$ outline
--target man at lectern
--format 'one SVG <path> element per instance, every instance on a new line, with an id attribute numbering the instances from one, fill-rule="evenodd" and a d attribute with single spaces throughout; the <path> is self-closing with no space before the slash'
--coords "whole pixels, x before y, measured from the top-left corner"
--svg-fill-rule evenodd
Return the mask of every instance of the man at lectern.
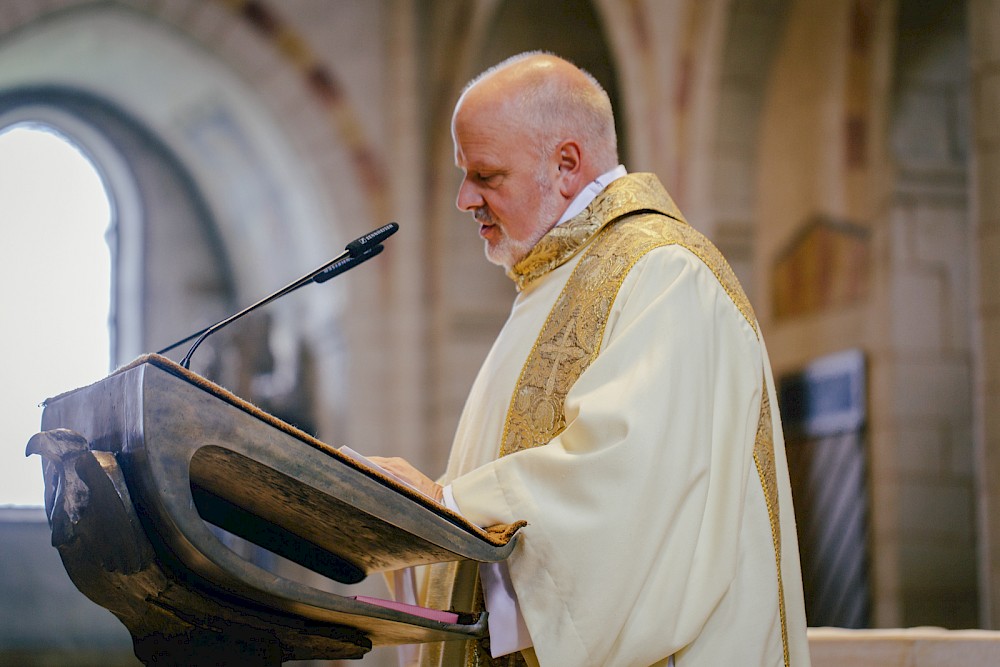
<path id="1" fill-rule="evenodd" d="M 479 567 L 470 562 L 429 567 L 420 603 L 434 608 L 483 609 L 489 611 L 489 640 L 422 646 L 422 664 L 510 664 L 632 666 L 809 665 L 797 544 L 782 434 L 768 358 L 754 312 L 728 264 L 710 242 L 688 224 L 654 174 L 628 173 L 618 160 L 614 120 L 608 95 L 590 75 L 554 55 L 528 53 L 509 59 L 475 78 L 460 96 L 452 120 L 456 164 L 464 173 L 456 204 L 475 218 L 490 261 L 504 267 L 519 290 L 511 314 L 477 376 L 460 421 L 446 473 L 436 484 L 401 459 L 374 459 L 482 526 L 526 520 L 517 548 L 506 563 Z"/>

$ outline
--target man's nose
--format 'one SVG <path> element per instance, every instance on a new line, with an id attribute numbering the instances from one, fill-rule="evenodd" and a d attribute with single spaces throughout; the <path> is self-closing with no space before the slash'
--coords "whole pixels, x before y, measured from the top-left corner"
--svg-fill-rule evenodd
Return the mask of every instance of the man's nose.
<path id="1" fill-rule="evenodd" d="M 459 210 L 468 211 L 478 208 L 484 205 L 485 203 L 477 188 L 471 183 L 468 177 L 464 177 L 459 189 L 456 201 L 456 205 Z"/>

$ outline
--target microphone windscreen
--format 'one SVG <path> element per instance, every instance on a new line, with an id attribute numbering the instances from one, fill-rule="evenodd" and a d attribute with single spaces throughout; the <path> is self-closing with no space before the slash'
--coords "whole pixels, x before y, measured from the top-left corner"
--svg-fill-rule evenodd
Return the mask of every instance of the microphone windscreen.
<path id="1" fill-rule="evenodd" d="M 352 258 L 362 254 L 368 248 L 380 244 L 386 239 L 397 231 L 400 226 L 395 222 L 391 222 L 347 244 L 346 249 Z"/>

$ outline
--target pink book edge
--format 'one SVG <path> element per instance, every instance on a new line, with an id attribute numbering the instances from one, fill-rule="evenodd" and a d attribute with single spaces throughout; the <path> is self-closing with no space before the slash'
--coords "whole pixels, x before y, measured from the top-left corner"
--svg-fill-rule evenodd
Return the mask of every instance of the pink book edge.
<path id="1" fill-rule="evenodd" d="M 358 601 L 437 621 L 445 623 L 456 624 L 459 618 L 458 614 L 451 612 L 432 609 L 410 604 L 366 596 L 352 596 L 352 598 Z"/>

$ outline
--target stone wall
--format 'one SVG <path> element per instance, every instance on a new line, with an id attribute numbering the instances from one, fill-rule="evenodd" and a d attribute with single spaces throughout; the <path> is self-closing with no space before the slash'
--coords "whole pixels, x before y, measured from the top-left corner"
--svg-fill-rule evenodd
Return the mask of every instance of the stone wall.
<path id="1" fill-rule="evenodd" d="M 973 331 L 977 342 L 975 364 L 977 370 L 974 401 L 977 454 L 975 461 L 980 485 L 977 499 L 981 549 L 980 584 L 982 588 L 983 616 L 986 627 L 996 627 L 1000 621 L 1000 480 L 1000 340 L 1000 182 L 1000 42 L 1000 3 L 995 0 L 971 0 L 969 4 L 969 30 L 971 41 L 973 132 L 974 162 L 972 182 L 974 232 L 973 236 L 975 277 L 972 287 L 972 307 L 977 325 Z"/>
<path id="2" fill-rule="evenodd" d="M 78 591 L 64 570 L 58 552 L 50 545 L 51 535 L 42 508 L 21 509 L 0 508 L 0 561 L 3 565 L 0 583 L 0 667 L 28 667 L 32 665 L 56 665 L 124 667 L 139 665 L 133 654 L 130 635 L 122 624 L 108 611 L 91 602 Z"/>

